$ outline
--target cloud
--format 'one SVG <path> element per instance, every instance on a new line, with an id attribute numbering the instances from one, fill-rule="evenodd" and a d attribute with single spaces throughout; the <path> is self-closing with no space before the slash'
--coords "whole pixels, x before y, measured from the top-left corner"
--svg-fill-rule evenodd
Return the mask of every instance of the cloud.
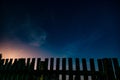
<path id="1" fill-rule="evenodd" d="M 15 21 L 16 19 L 15 20 L 13 19 L 10 24 L 6 22 L 6 24 L 9 24 L 5 26 L 4 31 L 4 39 L 17 41 L 17 40 L 32 46 L 39 47 L 45 43 L 47 35 L 46 34 L 45 30 L 44 30 L 39 26 L 41 25 L 33 24 L 35 23 L 28 21 L 30 22 L 25 21 L 27 22 L 23 21 Z"/>
<path id="2" fill-rule="evenodd" d="M 40 35 L 38 35 L 34 33 L 30 35 L 31 41 L 28 43 L 33 46 L 39 47 L 45 43 L 46 39 L 46 37 L 47 37 L 45 32 L 44 32 Z"/>

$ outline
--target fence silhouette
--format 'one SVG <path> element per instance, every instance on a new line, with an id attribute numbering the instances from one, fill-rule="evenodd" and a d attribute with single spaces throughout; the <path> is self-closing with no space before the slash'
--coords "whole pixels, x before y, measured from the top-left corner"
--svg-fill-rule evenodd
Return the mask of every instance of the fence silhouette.
<path id="1" fill-rule="evenodd" d="M 3 59 L 1 53 L 0 56 L 0 80 L 120 80 L 120 68 L 119 63 L 117 58 L 109 58 L 97 59 L 96 64 L 95 61 L 92 57 L 88 62 L 85 58 L 81 59 L 77 58 L 71 59 L 73 58 L 45 58 L 44 62 L 43 60 L 42 62 L 41 58 L 37 58 L 37 62 L 35 58 L 31 58 L 24 59 L 26 58 L 8 59 Z M 96 66 L 94 65 L 97 65 L 98 70 L 96 70 Z M 88 66 L 87 62 L 88 64 L 89 62 L 89 68 Z M 89 70 L 87 69 L 90 68 Z M 36 66 L 36 70 L 35 68 Z"/>

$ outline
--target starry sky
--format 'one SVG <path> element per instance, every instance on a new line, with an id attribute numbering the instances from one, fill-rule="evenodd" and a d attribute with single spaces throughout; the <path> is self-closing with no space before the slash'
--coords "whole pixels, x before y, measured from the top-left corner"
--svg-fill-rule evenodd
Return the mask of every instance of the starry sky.
<path id="1" fill-rule="evenodd" d="M 105 1 L 107 0 L 102 1 L 102 0 L 98 1 L 98 0 L 94 1 L 88 0 L 90 1 L 68 1 L 70 2 L 64 1 L 42 1 L 37 0 L 27 2 L 20 0 L 22 1 L 16 0 L 18 1 L 10 1 L 2 0 L 1 6 L 0 17 L 1 17 L 0 22 L 1 20 L 0 29 L 0 51 L 3 55 L 4 58 L 14 57 L 43 57 L 41 58 L 50 57 L 69 57 L 76 58 L 74 57 L 85 58 L 96 58 L 111 57 L 115 57 L 120 58 L 120 34 L 119 30 L 120 30 L 119 26 L 120 16 L 120 4 L 116 1 Z"/>

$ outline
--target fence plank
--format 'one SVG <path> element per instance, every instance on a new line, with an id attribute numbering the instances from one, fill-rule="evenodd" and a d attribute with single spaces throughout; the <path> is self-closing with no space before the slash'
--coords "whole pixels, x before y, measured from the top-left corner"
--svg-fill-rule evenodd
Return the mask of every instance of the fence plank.
<path id="1" fill-rule="evenodd" d="M 51 70 L 49 77 L 50 80 L 52 80 L 56 78 L 56 74 L 53 72 L 54 66 L 54 58 L 50 58 L 50 72 Z"/>
<path id="2" fill-rule="evenodd" d="M 88 79 L 87 66 L 86 59 L 83 58 L 82 60 L 82 64 L 84 73 L 84 80 L 88 80 Z"/>
<path id="3" fill-rule="evenodd" d="M 77 58 L 75 59 L 76 63 L 75 61 L 76 67 L 76 71 L 75 80 L 81 80 L 80 77 L 79 70 L 80 72 L 80 63 L 79 58 Z"/>
<path id="4" fill-rule="evenodd" d="M 27 58 L 26 70 L 30 70 L 30 58 Z"/>
<path id="5" fill-rule="evenodd" d="M 45 59 L 45 70 L 48 70 L 48 60 L 50 59 L 46 58 Z"/>
<path id="6" fill-rule="evenodd" d="M 95 68 L 94 59 L 91 58 L 90 61 L 90 67 L 92 75 L 92 77 L 91 75 L 92 80 L 96 80 Z"/>
<path id="7" fill-rule="evenodd" d="M 39 80 L 41 78 L 38 76 L 41 76 L 40 68 L 41 62 L 41 58 L 37 58 L 37 60 L 36 68 L 37 74 L 36 72 L 37 76 L 36 80 Z"/>
<path id="8" fill-rule="evenodd" d="M 9 69 L 8 68 L 9 59 L 5 59 L 4 71 L 5 70 Z"/>
<path id="9" fill-rule="evenodd" d="M 118 59 L 116 58 L 111 59 L 113 60 L 114 69 L 115 69 L 116 80 L 120 80 L 120 67 L 118 61 Z"/>
<path id="10" fill-rule="evenodd" d="M 60 58 L 56 58 L 56 70 L 59 71 L 60 69 Z"/>
<path id="11" fill-rule="evenodd" d="M 35 64 L 35 58 L 32 58 L 32 60 L 30 66 L 30 70 L 34 70 Z"/>
<path id="12" fill-rule="evenodd" d="M 56 58 L 56 75 L 57 73 L 56 77 L 57 79 L 55 80 L 59 80 L 59 76 L 60 64 L 60 58 Z"/>
<path id="13" fill-rule="evenodd" d="M 45 73 L 45 61 L 41 61 L 40 66 L 40 71 L 44 71 Z M 43 73 L 41 74 L 40 75 L 40 80 L 43 80 L 44 79 L 44 75 L 46 74 Z"/>
<path id="14" fill-rule="evenodd" d="M 45 70 L 44 68 L 45 74 L 43 76 L 43 80 L 48 80 L 49 79 L 48 75 L 49 77 L 48 71 L 47 73 L 48 67 L 48 63 L 49 59 L 47 58 L 45 58 Z"/>
<path id="15" fill-rule="evenodd" d="M 12 65 L 13 59 L 11 58 L 8 64 L 8 70 L 11 70 L 12 69 Z"/>
<path id="16" fill-rule="evenodd" d="M 66 80 L 65 69 L 66 71 L 66 58 L 62 58 L 62 80 Z"/>
<path id="17" fill-rule="evenodd" d="M 5 73 L 7 72 L 4 72 L 3 74 L 4 69 L 4 65 L 5 59 L 1 59 L 0 62 L 0 70 L 1 74 L 0 72 L 0 78 L 4 80 L 6 75 Z"/>
<path id="18" fill-rule="evenodd" d="M 12 65 L 13 59 L 11 58 L 8 63 L 8 70 L 11 71 L 6 74 L 7 79 L 11 79 L 9 78 L 13 77 L 13 72 L 12 74 L 10 73 L 12 70 Z M 12 75 L 9 75 L 10 74 Z"/>
<path id="19" fill-rule="evenodd" d="M 50 61 L 50 70 L 53 71 L 54 65 L 54 58 L 51 58 Z"/>
<path id="20" fill-rule="evenodd" d="M 17 68 L 18 64 L 18 59 L 15 59 L 13 63 L 12 70 L 13 71 L 18 72 L 17 69 L 18 71 L 18 66 Z M 18 76 L 18 74 L 16 73 L 12 73 L 14 74 L 12 78 L 12 80 L 16 80 L 16 79 Z M 24 74 L 25 74 L 25 73 L 24 72 Z M 8 75 L 9 75 L 9 74 L 8 73 Z"/>
<path id="21" fill-rule="evenodd" d="M 25 70 L 25 59 L 24 58 L 20 58 L 18 61 L 18 69 L 21 70 Z"/>
<path id="22" fill-rule="evenodd" d="M 72 70 L 73 72 L 73 68 L 72 64 L 73 66 L 72 59 L 73 58 L 68 58 L 68 62 L 69 72 L 69 80 L 73 80 L 73 75 Z"/>
<path id="23" fill-rule="evenodd" d="M 104 75 L 104 70 L 103 72 L 104 68 L 103 70 L 103 64 L 102 59 L 97 59 L 98 65 L 98 67 L 99 73 L 97 78 L 100 80 L 105 80 Z"/>
<path id="24" fill-rule="evenodd" d="M 114 73 L 112 69 L 113 69 L 112 66 L 112 64 L 110 63 L 112 63 L 110 59 L 106 58 L 104 58 L 103 61 L 104 71 L 106 80 L 114 80 Z"/>
<path id="25" fill-rule="evenodd" d="M 41 58 L 39 58 L 38 57 L 37 62 L 36 70 L 40 70 L 41 60 Z"/>
<path id="26" fill-rule="evenodd" d="M 13 67 L 12 65 L 13 68 L 12 68 L 15 72 L 17 70 L 17 66 L 18 60 L 16 58 L 13 63 Z"/>
<path id="27" fill-rule="evenodd" d="M 105 78 L 105 80 L 109 80 L 109 75 L 107 74 L 108 66 L 107 67 L 108 64 L 106 58 L 104 58 L 103 60 L 102 58 L 104 70 Z"/>
<path id="28" fill-rule="evenodd" d="M 113 67 L 111 58 L 109 58 L 108 61 L 108 72 L 111 80 L 115 80 L 115 77 Z"/>

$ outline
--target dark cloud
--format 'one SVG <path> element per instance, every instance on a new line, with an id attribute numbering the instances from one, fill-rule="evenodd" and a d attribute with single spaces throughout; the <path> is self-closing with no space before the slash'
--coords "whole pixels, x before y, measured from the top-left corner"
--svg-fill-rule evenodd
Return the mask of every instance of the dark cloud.
<path id="1" fill-rule="evenodd" d="M 4 32 L 4 36 L 2 37 L 3 41 L 4 39 L 13 40 L 18 40 L 24 43 L 26 43 L 30 45 L 40 47 L 43 43 L 44 45 L 45 40 L 46 42 L 46 36 L 47 38 L 46 32 L 39 26 L 33 23 L 26 21 L 25 22 L 23 18 L 23 21 L 18 20 L 17 22 L 17 20 L 13 18 L 12 22 L 11 20 L 10 22 L 12 23 L 8 23 L 6 22 L 7 25 L 2 28 L 4 30 L 3 34 Z"/>

